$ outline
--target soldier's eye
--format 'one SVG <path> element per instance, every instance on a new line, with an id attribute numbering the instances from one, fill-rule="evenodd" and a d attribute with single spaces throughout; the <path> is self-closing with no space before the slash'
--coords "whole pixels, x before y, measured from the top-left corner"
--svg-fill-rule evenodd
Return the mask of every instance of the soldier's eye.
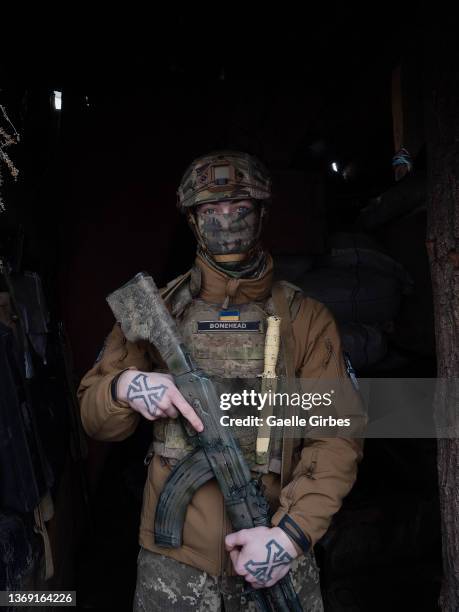
<path id="1" fill-rule="evenodd" d="M 215 214 L 215 209 L 211 208 L 210 208 L 206 210 L 205 209 L 204 214 Z"/>
<path id="2" fill-rule="evenodd" d="M 237 208 L 237 212 L 240 213 L 248 210 L 248 207 L 246 206 L 241 206 Z"/>

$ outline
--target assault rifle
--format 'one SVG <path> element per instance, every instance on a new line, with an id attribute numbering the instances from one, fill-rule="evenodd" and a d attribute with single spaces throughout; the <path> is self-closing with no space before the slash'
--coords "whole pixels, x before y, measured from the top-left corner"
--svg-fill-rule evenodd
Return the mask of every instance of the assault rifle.
<path id="1" fill-rule="evenodd" d="M 253 478 L 239 446 L 230 429 L 220 424 L 218 395 L 212 381 L 193 361 L 181 338 L 175 322 L 167 309 L 151 276 L 142 272 L 109 296 L 107 300 L 127 339 L 133 342 L 146 339 L 156 347 L 174 379 L 176 386 L 193 408 L 204 424 L 204 430 L 198 434 L 183 417 L 182 422 L 193 450 L 173 468 L 160 496 L 155 517 L 155 544 L 168 548 L 181 547 L 183 525 L 187 507 L 194 494 L 201 486 L 212 478 L 216 479 L 223 495 L 225 506 L 233 528 L 237 531 L 262 526 L 270 527 L 268 504 L 257 481 Z M 293 586 L 291 578 L 288 574 L 271 587 L 263 589 L 248 588 L 248 592 L 261 612 L 301 612 L 302 608 Z"/>

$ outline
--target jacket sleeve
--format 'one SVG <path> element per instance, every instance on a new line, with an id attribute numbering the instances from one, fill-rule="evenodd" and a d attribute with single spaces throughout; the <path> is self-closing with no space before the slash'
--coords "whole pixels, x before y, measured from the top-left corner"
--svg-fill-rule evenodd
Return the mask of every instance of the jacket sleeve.
<path id="1" fill-rule="evenodd" d="M 77 394 L 80 406 L 83 426 L 87 434 L 91 437 L 99 440 L 112 441 L 119 441 L 125 439 L 134 432 L 141 416 L 131 409 L 127 403 L 113 400 L 111 393 L 111 384 L 116 375 L 127 369 L 137 369 L 143 371 L 152 371 L 153 365 L 153 359 L 151 350 L 146 343 L 130 343 L 125 337 L 119 325 L 116 324 L 107 338 L 103 349 L 96 363 L 82 379 Z"/>
<path id="2" fill-rule="evenodd" d="M 294 469 L 291 481 L 281 491 L 279 508 L 273 517 L 272 524 L 286 528 L 288 534 L 296 533 L 294 540 L 297 545 L 302 542 L 306 544 L 300 547 L 304 552 L 309 545 L 313 547 L 327 530 L 333 516 L 340 508 L 344 497 L 349 493 L 356 479 L 358 463 L 362 456 L 362 439 L 338 437 L 323 438 L 305 439 L 299 461 Z M 297 357 L 297 376 L 304 379 L 330 379 L 338 382 L 346 388 L 348 394 L 346 409 L 365 422 L 362 403 L 359 395 L 350 382 L 343 357 L 339 332 L 333 316 L 327 308 L 317 301 L 306 298 L 303 303 L 293 325 Z"/>

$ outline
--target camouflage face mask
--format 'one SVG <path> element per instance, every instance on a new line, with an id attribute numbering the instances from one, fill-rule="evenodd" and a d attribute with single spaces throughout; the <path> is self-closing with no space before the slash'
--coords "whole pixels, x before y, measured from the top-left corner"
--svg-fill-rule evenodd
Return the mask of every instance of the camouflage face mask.
<path id="1" fill-rule="evenodd" d="M 196 213 L 196 221 L 201 236 L 209 252 L 215 255 L 242 253 L 246 253 L 256 244 L 260 219 L 260 215 L 259 208 L 256 206 L 251 209 L 244 208 L 228 213 L 219 214 L 214 212 Z"/>

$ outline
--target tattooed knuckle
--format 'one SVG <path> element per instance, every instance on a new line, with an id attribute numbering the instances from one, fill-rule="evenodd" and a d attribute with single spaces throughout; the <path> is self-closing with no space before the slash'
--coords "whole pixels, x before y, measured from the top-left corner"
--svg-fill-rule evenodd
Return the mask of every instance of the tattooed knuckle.
<path id="1" fill-rule="evenodd" d="M 155 379 L 144 373 L 139 373 L 133 378 L 129 384 L 127 392 L 127 399 L 136 409 L 150 419 L 158 414 L 158 407 L 168 387 L 163 384 L 155 384 Z"/>
<path id="2" fill-rule="evenodd" d="M 279 577 L 285 574 L 293 558 L 289 554 L 275 539 L 271 539 L 266 545 L 267 553 L 266 558 L 262 560 L 258 560 L 250 559 L 245 565 L 246 570 L 255 577 L 258 582 L 265 585 L 274 584 L 278 578 L 273 578 L 273 576 Z"/>

